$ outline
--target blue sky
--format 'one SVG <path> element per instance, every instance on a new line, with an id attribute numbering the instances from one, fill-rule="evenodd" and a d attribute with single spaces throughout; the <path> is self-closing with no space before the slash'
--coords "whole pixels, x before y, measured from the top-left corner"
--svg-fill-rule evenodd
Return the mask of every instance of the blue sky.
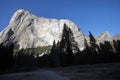
<path id="1" fill-rule="evenodd" d="M 120 33 L 120 0 L 0 0 L 0 31 L 1 31 L 8 25 L 11 18 L 14 12 L 19 9 L 25 9 L 36 15 L 40 17 L 54 18 L 59 19 L 69 19 L 77 24 L 83 32 L 84 34 L 88 35 L 88 31 L 90 30 L 91 31 L 93 35 L 97 35 L 101 33 L 102 32 L 107 31 L 112 35 L 117 34 L 115 33 Z"/>

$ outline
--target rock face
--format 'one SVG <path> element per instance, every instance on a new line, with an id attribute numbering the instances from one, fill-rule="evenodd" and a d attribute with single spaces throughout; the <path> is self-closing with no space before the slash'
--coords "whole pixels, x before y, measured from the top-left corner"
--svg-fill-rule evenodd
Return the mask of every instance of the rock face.
<path id="1" fill-rule="evenodd" d="M 112 41 L 112 38 L 108 32 L 104 32 L 102 33 L 98 36 L 96 37 L 99 42 L 108 41 Z"/>
<path id="2" fill-rule="evenodd" d="M 102 33 L 98 36 L 96 38 L 99 43 L 102 42 L 106 41 L 110 41 L 117 40 L 115 41 L 120 40 L 120 34 L 117 34 L 113 36 L 110 35 L 109 32 L 104 32 Z"/>
<path id="3" fill-rule="evenodd" d="M 120 34 L 117 34 L 113 36 L 112 39 L 115 40 L 120 40 Z"/>
<path id="4" fill-rule="evenodd" d="M 15 47 L 16 48 L 20 48 L 18 49 L 25 48 L 31 48 L 41 46 L 45 46 L 52 45 L 54 40 L 57 42 L 58 41 L 60 41 L 62 33 L 63 27 L 64 23 L 65 24 L 69 27 L 70 27 L 74 35 L 75 41 L 77 42 L 80 49 L 84 47 L 84 36 L 82 32 L 78 29 L 77 25 L 71 21 L 69 20 L 59 19 L 61 20 L 53 19 L 46 18 L 40 17 L 38 17 L 27 11 L 22 9 L 18 10 L 17 10 L 12 17 L 9 24 L 0 34 L 0 43 L 4 42 L 6 44 L 14 43 Z"/>

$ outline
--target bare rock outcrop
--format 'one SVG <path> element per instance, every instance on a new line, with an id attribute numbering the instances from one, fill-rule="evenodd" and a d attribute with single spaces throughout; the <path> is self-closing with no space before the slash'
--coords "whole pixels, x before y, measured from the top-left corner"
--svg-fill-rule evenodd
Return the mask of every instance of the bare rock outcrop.
<path id="1" fill-rule="evenodd" d="M 54 40 L 56 41 L 56 42 L 61 40 L 62 31 L 63 29 L 63 25 L 65 24 L 69 27 L 70 27 L 74 35 L 75 41 L 77 42 L 80 49 L 84 47 L 84 36 L 81 30 L 79 29 L 78 28 L 76 24 L 69 20 L 62 19 L 58 20 L 59 19 L 54 19 L 39 17 L 36 16 L 31 13 L 30 12 L 23 9 L 19 9 L 21 10 L 17 10 L 12 17 L 8 26 L 1 32 L 0 33 L 0 43 L 4 42 L 6 44 L 14 43 L 15 47 L 16 48 L 20 48 L 18 49 L 25 48 L 31 48 L 41 46 L 45 46 L 52 45 Z"/>

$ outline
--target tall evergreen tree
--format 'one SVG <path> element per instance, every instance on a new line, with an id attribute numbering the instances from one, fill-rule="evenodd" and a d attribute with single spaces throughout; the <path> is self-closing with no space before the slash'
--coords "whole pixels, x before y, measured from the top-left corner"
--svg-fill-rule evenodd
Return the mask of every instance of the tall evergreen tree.
<path id="1" fill-rule="evenodd" d="M 73 54 L 77 53 L 78 51 L 79 53 L 79 48 L 76 46 L 78 46 L 74 39 L 73 34 L 70 28 L 66 26 L 68 25 L 64 24 L 63 32 L 62 37 L 60 44 L 60 49 L 62 57 L 62 64 L 65 65 L 69 65 L 73 63 L 73 62 L 72 58 L 73 60 Z"/>
<path id="2" fill-rule="evenodd" d="M 85 49 L 88 49 L 89 47 L 88 43 L 85 37 L 84 40 Z"/>
<path id="3" fill-rule="evenodd" d="M 90 43 L 90 47 L 93 54 L 94 52 L 94 54 L 98 52 L 100 50 L 98 49 L 99 47 L 96 42 L 96 40 L 90 31 L 89 32 Z"/>
<path id="4" fill-rule="evenodd" d="M 7 71 L 12 68 L 13 64 L 14 64 L 13 53 L 14 48 L 13 44 L 12 44 L 8 46 L 4 46 L 4 44 L 0 44 L 0 74 L 1 74 Z"/>
<path id="5" fill-rule="evenodd" d="M 58 47 L 59 45 L 55 43 L 55 39 L 53 43 L 53 44 L 50 55 L 51 59 L 51 65 L 57 67 L 55 66 L 60 66 L 60 55 L 58 50 L 59 48 Z"/>
<path id="6" fill-rule="evenodd" d="M 90 63 L 94 63 L 96 59 L 98 48 L 97 43 L 96 45 L 96 40 L 90 31 L 89 30 L 89 34 L 90 44 L 89 53 L 87 54 L 89 58 Z"/>
<path id="7" fill-rule="evenodd" d="M 96 40 L 90 31 L 89 32 L 90 43 L 91 47 L 95 48 L 96 46 Z"/>

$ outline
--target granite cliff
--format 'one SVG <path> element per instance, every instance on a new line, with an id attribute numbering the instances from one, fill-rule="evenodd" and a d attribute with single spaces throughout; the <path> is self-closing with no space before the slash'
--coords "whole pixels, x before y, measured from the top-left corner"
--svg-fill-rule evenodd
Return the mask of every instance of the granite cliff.
<path id="1" fill-rule="evenodd" d="M 23 9 L 19 9 L 21 10 L 17 10 L 12 17 L 10 21 L 8 26 L 0 33 L 0 43 L 4 42 L 6 44 L 14 43 L 15 47 L 16 48 L 20 48 L 18 49 L 25 48 L 31 48 L 41 46 L 45 46 L 52 45 L 54 40 L 56 41 L 56 42 L 61 40 L 61 37 L 63 29 L 63 25 L 66 24 L 72 31 L 74 35 L 75 41 L 77 42 L 80 49 L 84 48 L 84 36 L 82 32 L 75 23 L 69 20 L 63 19 L 54 19 L 39 17 L 36 16 L 31 13 L 30 12 Z"/>
<path id="2" fill-rule="evenodd" d="M 8 45 L 14 42 L 15 48 L 19 49 L 24 48 L 34 48 L 40 46 L 47 46 L 52 45 L 54 40 L 57 42 L 61 40 L 62 33 L 64 25 L 65 24 L 71 29 L 75 40 L 78 44 L 78 46 L 80 50 L 84 49 L 84 39 L 86 38 L 89 43 L 89 37 L 84 35 L 82 31 L 78 27 L 75 23 L 69 20 L 65 19 L 54 19 L 50 18 L 38 17 L 34 15 L 28 11 L 23 9 L 18 9 L 13 15 L 10 21 L 8 26 L 2 31 L 0 33 L 0 43 L 5 43 L 3 44 Z M 96 42 L 99 43 L 105 41 L 112 41 L 113 39 L 115 40 L 119 40 L 120 38 L 118 36 L 120 35 L 111 36 L 108 32 L 104 32 L 94 38 L 98 41 Z"/>

